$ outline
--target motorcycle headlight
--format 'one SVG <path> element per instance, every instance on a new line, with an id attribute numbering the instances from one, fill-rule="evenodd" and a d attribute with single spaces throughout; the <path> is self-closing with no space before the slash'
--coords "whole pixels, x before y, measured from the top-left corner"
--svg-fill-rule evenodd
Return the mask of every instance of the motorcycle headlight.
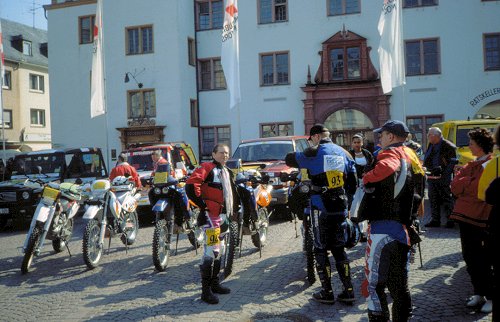
<path id="1" fill-rule="evenodd" d="M 167 194 L 168 192 L 169 187 L 168 189 L 168 187 L 164 187 L 163 189 L 162 187 L 162 192 L 163 194 Z"/>
<path id="2" fill-rule="evenodd" d="M 30 195 L 29 192 L 25 191 L 22 193 L 22 198 L 26 200 L 29 199 Z"/>
<path id="3" fill-rule="evenodd" d="M 161 194 L 161 189 L 159 188 L 154 188 L 154 193 L 157 194 Z"/>
<path id="4" fill-rule="evenodd" d="M 310 189 L 311 188 L 307 185 L 304 185 L 300 186 L 300 192 L 304 193 L 308 193 Z"/>

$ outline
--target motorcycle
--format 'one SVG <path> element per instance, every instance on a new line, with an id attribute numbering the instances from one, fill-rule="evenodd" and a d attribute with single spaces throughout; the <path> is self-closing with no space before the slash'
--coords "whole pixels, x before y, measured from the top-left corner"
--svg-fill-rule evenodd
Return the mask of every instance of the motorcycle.
<path id="1" fill-rule="evenodd" d="M 185 233 L 193 247 L 197 250 L 203 242 L 203 231 L 197 227 L 196 219 L 200 210 L 188 198 L 184 189 L 184 184 L 187 179 L 187 176 L 178 180 L 168 175 L 167 171 L 161 172 L 161 165 L 153 177 L 152 188 L 152 193 L 156 201 L 152 209 L 155 215 L 155 226 L 152 245 L 153 262 L 155 267 L 158 271 L 163 271 L 167 268 L 171 250 L 171 239 L 173 234 L 177 234 L 175 252 L 177 253 L 178 242 L 180 233 Z"/>
<path id="2" fill-rule="evenodd" d="M 108 247 L 108 254 L 111 244 L 112 237 L 119 236 L 128 251 L 128 246 L 134 243 L 138 234 L 139 224 L 136 210 L 140 196 L 133 183 L 129 181 L 127 177 L 122 176 L 118 176 L 110 183 L 108 179 L 97 180 L 93 182 L 90 188 L 90 198 L 85 202 L 88 206 L 82 218 L 89 220 L 85 228 L 83 239 L 83 254 L 84 260 L 89 269 L 93 269 L 97 267 L 102 256 L 105 236 L 109 238 Z"/>
<path id="3" fill-rule="evenodd" d="M 252 244 L 259 249 L 261 256 L 261 249 L 265 246 L 267 238 L 267 231 L 269 224 L 269 219 L 272 213 L 268 211 L 267 207 L 271 201 L 271 195 L 272 185 L 268 185 L 269 180 L 269 176 L 265 175 L 261 176 L 257 171 L 253 172 L 250 170 L 239 173 L 236 178 L 236 185 L 238 194 L 239 194 L 242 206 L 238 215 L 238 227 L 240 254 L 241 257 L 242 235 L 251 235 Z"/>
<path id="4" fill-rule="evenodd" d="M 34 189 L 42 189 L 41 197 L 35 211 L 25 240 L 22 249 L 24 255 L 20 271 L 24 274 L 28 273 L 33 261 L 34 256 L 39 256 L 46 238 L 51 240 L 53 248 L 56 253 L 62 252 L 65 247 L 71 257 L 71 253 L 68 246 L 73 230 L 73 218 L 76 214 L 79 208 L 79 201 L 81 200 L 80 185 L 73 183 L 66 183 L 45 182 L 39 179 L 28 179 L 24 185 Z"/>
<path id="5" fill-rule="evenodd" d="M 301 180 L 302 176 L 300 171 L 295 171 L 289 174 L 283 172 L 280 179 L 284 182 L 289 181 L 293 182 L 288 191 L 288 206 L 295 217 L 302 221 L 301 231 L 303 239 L 303 250 L 306 260 L 307 279 L 310 285 L 314 284 L 316 280 L 315 271 L 315 261 L 313 248 L 314 244 L 314 240 L 312 226 L 312 219 L 313 211 L 319 211 L 312 208 L 310 200 L 311 184 L 310 180 Z"/>

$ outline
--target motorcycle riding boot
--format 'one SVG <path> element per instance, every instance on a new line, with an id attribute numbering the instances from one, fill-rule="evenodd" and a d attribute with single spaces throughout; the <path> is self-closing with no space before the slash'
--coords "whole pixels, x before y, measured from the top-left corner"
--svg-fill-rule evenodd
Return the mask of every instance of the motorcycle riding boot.
<path id="1" fill-rule="evenodd" d="M 220 284 L 219 278 L 219 274 L 221 266 L 221 260 L 217 258 L 214 262 L 212 274 L 211 287 L 211 289 L 213 293 L 224 294 L 228 294 L 231 292 L 230 289 Z"/>
<path id="2" fill-rule="evenodd" d="M 335 301 L 332 289 L 331 280 L 331 268 L 329 260 L 325 251 L 325 255 L 316 253 L 316 269 L 322 286 L 322 290 L 318 292 L 313 294 L 313 299 L 321 303 L 330 304 L 334 304 Z"/>
<path id="3" fill-rule="evenodd" d="M 200 270 L 202 282 L 202 291 L 201 300 L 209 304 L 218 304 L 219 300 L 217 296 L 213 294 L 211 287 L 212 280 L 213 264 L 213 258 L 204 258 L 203 262 L 200 266 Z"/>
<path id="4" fill-rule="evenodd" d="M 343 292 L 339 295 L 338 296 L 338 300 L 342 302 L 349 303 L 351 303 L 355 301 L 353 286 L 351 280 L 350 267 L 348 262 L 344 262 L 342 263 L 337 263 L 336 266 L 339 276 L 344 288 Z"/>

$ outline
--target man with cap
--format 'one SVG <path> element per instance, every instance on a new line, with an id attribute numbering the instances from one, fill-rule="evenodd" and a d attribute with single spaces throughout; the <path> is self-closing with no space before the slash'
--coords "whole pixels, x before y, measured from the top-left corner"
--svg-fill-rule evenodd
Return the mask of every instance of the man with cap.
<path id="1" fill-rule="evenodd" d="M 409 131 L 406 125 L 402 121 L 389 120 L 382 127 L 375 130 L 380 136 L 380 141 L 382 148 L 377 157 L 377 161 L 373 169 L 363 175 L 363 182 L 365 189 L 365 200 L 369 211 L 368 216 L 369 224 L 365 271 L 366 279 L 362 285 L 362 294 L 367 297 L 368 309 L 368 316 L 370 321 L 386 321 L 390 319 L 385 289 L 387 286 L 393 300 L 392 313 L 392 321 L 407 321 L 411 315 L 412 306 L 408 283 L 409 252 L 411 245 L 417 242 L 413 240 L 414 234 L 408 234 L 411 230 L 413 208 L 419 206 L 423 193 L 423 184 L 424 172 L 416 155 L 413 150 L 404 144 Z"/>
<path id="2" fill-rule="evenodd" d="M 332 142 L 329 130 L 321 124 L 316 124 L 310 130 L 310 141 L 315 145 L 301 152 L 293 152 L 288 154 L 285 159 L 288 166 L 307 169 L 312 185 L 311 203 L 314 210 L 312 217 L 312 222 L 314 238 L 314 250 L 317 271 L 323 289 L 313 295 L 313 299 L 322 303 L 333 304 L 335 300 L 332 289 L 330 262 L 328 256 L 329 249 L 336 261 L 336 267 L 343 286 L 343 291 L 338 297 L 339 301 L 350 303 L 355 301 L 349 263 L 345 249 L 345 232 L 347 228 L 346 220 L 348 213 L 348 204 L 347 193 L 354 193 L 357 183 L 356 172 L 354 162 L 347 151 Z"/>

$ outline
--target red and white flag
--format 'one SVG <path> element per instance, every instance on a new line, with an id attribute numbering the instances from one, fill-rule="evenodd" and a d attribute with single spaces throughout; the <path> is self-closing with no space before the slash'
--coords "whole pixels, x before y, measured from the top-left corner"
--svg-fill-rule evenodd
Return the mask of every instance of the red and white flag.
<path id="1" fill-rule="evenodd" d="M 97 0 L 97 8 L 95 20 L 95 24 L 93 30 L 93 38 L 94 44 L 92 61 L 91 84 L 91 119 L 105 113 L 104 86 L 103 50 L 102 9 L 102 0 Z"/>
<path id="2" fill-rule="evenodd" d="M 402 34 L 402 9 L 400 0 L 384 0 L 384 3 L 378 25 L 378 30 L 381 37 L 378 50 L 380 66 L 380 77 L 384 94 L 391 92 L 393 88 L 406 84 L 405 77 L 405 71 L 404 56 Z"/>
<path id="3" fill-rule="evenodd" d="M 237 0 L 226 0 L 222 37 L 222 43 L 221 62 L 226 80 L 227 85 L 230 95 L 230 109 L 237 105 L 241 101 L 240 86 L 239 61 L 238 11 Z"/>

